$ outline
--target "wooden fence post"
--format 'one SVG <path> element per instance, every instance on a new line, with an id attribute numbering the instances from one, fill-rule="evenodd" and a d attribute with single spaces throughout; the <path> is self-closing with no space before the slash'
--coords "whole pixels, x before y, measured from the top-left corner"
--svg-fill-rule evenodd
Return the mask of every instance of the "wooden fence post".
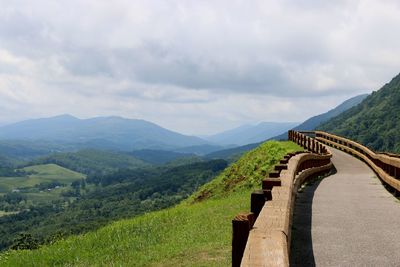
<path id="1" fill-rule="evenodd" d="M 262 209 L 266 201 L 266 198 L 263 190 L 255 190 L 251 195 L 251 211 L 254 215 L 254 219 L 256 220 Z"/>
<path id="2" fill-rule="evenodd" d="M 232 236 L 233 234 L 232 243 L 232 267 L 240 267 L 241 262 L 246 245 L 249 233 L 254 223 L 254 213 L 246 213 L 244 214 L 240 214 L 235 217 L 232 221 Z"/>

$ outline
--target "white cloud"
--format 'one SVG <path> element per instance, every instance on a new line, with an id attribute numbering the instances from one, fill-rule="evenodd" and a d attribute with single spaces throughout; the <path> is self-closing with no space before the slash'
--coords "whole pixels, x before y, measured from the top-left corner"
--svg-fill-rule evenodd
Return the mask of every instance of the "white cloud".
<path id="1" fill-rule="evenodd" d="M 400 25 L 400 5 L 395 0 L 325 1 L 306 0 L 292 1 L 163 1 L 76 1 L 60 2 L 47 0 L 29 1 L 0 1 L 0 87 L 1 121 L 11 121 L 25 118 L 70 113 L 83 117 L 102 115 L 120 115 L 151 120 L 167 127 L 188 133 L 200 133 L 213 132 L 251 121 L 283 120 L 300 121 L 310 116 L 327 110 L 350 96 L 377 89 L 400 71 L 400 37 L 396 34 Z"/>

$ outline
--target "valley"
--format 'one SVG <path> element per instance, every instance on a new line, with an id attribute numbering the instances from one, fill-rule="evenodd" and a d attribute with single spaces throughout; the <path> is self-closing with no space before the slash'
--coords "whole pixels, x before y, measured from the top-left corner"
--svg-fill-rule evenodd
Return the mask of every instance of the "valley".
<path id="1" fill-rule="evenodd" d="M 225 266 L 230 264 L 230 221 L 235 214 L 249 208 L 248 196 L 261 182 L 283 155 L 289 152 L 303 150 L 292 142 L 278 141 L 264 141 L 268 139 L 285 139 L 284 135 L 272 136 L 289 127 L 311 130 L 327 125 L 344 114 L 358 110 L 369 97 L 362 95 L 346 101 L 331 111 L 311 118 L 300 124 L 271 124 L 275 129 L 266 134 L 266 123 L 253 127 L 244 127 L 227 131 L 206 140 L 189 137 L 169 132 L 162 142 L 148 139 L 145 143 L 138 135 L 147 131 L 149 126 L 158 130 L 157 126 L 144 122 L 145 127 L 136 133 L 137 128 L 130 128 L 139 121 L 110 117 L 81 120 L 67 115 L 28 121 L 9 126 L 0 137 L 0 145 L 8 148 L 0 151 L 0 257 L 0 262 L 6 266 L 23 266 L 30 262 L 40 265 L 84 265 L 123 264 L 145 266 L 182 264 L 187 265 Z M 65 123 L 72 123 L 76 134 L 86 136 L 78 142 L 56 137 L 60 130 L 64 131 Z M 21 135 L 21 141 L 8 139 L 4 133 L 14 134 L 22 129 L 29 129 L 38 139 Z M 92 125 L 100 122 L 99 131 L 107 129 L 105 135 L 84 126 L 88 123 Z M 132 135 L 132 140 L 125 142 L 121 136 Z M 110 125 L 115 126 L 119 131 L 111 133 Z M 241 142 L 231 143 L 238 136 L 242 136 Z M 48 127 L 44 132 L 40 127 Z M 250 140 L 259 142 L 249 144 Z"/>
<path id="2" fill-rule="evenodd" d="M 35 165 L 15 170 L 25 173 L 25 176 L 13 177 L 0 177 L 0 211 L 5 212 L 17 212 L 25 210 L 30 207 L 50 202 L 55 200 L 62 199 L 67 202 L 73 200 L 69 197 L 66 197 L 69 191 L 73 190 L 72 183 L 76 182 L 80 182 L 86 178 L 86 175 L 81 174 L 67 169 L 54 164 L 48 164 L 44 165 Z"/>
<path id="3" fill-rule="evenodd" d="M 152 266 L 162 263 L 162 265 L 197 266 L 228 266 L 230 261 L 231 231 L 231 219 L 238 212 L 249 208 L 248 194 L 258 186 L 265 172 L 269 171 L 286 153 L 302 149 L 291 142 L 268 142 L 242 156 L 238 161 L 227 168 L 210 182 L 200 186 L 194 194 L 174 207 L 115 222 L 84 235 L 73 236 L 35 250 L 10 251 L 5 254 L 0 254 L 0 258 L 5 266 L 21 266 L 32 263 L 43 266 L 56 264 L 65 266 L 72 265 L 113 265 Z M 198 197 L 205 190 L 212 192 L 207 199 L 199 201 Z M 253 176 L 255 168 L 257 176 Z"/>
<path id="4" fill-rule="evenodd" d="M 44 163 L 40 165 L 33 165 L 13 170 L 20 177 L 0 177 L 0 208 L 2 216 L 0 220 L 0 251 L 13 245 L 21 233 L 28 234 L 34 238 L 38 244 L 45 244 L 70 235 L 82 233 L 96 229 L 114 220 L 130 217 L 151 211 L 166 208 L 177 203 L 186 198 L 199 187 L 210 180 L 228 165 L 224 160 L 189 160 L 179 159 L 164 165 L 152 165 L 123 153 L 100 151 L 87 150 L 75 153 L 56 154 L 33 161 Z M 70 169 L 83 171 L 79 173 Z"/>
<path id="5" fill-rule="evenodd" d="M 83 1 L 1 1 L 0 14 L 0 267 L 145 267 L 362 266 L 398 266 L 400 262 L 400 233 L 398 223 L 400 216 L 400 39 L 400 0 L 341 1 L 181 1 L 177 0 L 157 1 Z"/>

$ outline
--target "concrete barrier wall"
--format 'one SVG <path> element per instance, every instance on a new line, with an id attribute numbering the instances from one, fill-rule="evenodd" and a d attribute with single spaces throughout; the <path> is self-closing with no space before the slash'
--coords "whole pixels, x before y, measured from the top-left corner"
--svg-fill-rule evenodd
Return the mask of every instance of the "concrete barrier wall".
<path id="1" fill-rule="evenodd" d="M 286 155 L 270 174 L 263 181 L 262 190 L 255 191 L 251 196 L 251 212 L 239 214 L 232 222 L 233 228 L 232 259 L 232 266 L 289 266 L 289 261 L 292 220 L 295 198 L 299 188 L 306 180 L 330 171 L 333 166 L 330 160 L 332 155 L 325 145 L 299 132 L 289 131 L 289 139 L 304 147 L 306 150 Z"/>

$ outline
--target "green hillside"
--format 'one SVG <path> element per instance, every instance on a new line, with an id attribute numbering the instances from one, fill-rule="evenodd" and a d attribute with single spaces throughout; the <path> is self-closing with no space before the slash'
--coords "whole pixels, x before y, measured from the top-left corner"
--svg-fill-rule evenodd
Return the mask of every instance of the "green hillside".
<path id="1" fill-rule="evenodd" d="M 85 179 L 85 175 L 73 171 L 54 164 L 46 164 L 44 165 L 35 165 L 11 171 L 17 175 L 0 176 L 0 217 L 5 215 L 18 214 L 22 211 L 32 210 L 34 207 L 54 201 L 61 201 L 66 202 L 71 201 L 75 198 L 67 197 L 63 197 L 66 191 L 72 189 L 71 183 Z M 0 222 L 0 249 L 2 248 L 1 240 L 5 235 L 2 231 L 3 222 Z M 15 227 L 16 221 L 14 219 L 12 227 Z M 11 234 L 9 230 L 7 234 Z"/>
<path id="2" fill-rule="evenodd" d="M 54 164 L 45 164 L 43 165 L 39 165 L 31 166 L 23 168 L 24 171 L 32 172 L 35 174 L 30 175 L 29 178 L 31 180 L 36 180 L 40 183 L 41 182 L 50 182 L 54 180 L 58 180 L 61 182 L 70 183 L 74 181 L 79 180 L 86 177 L 82 174 Z"/>
<path id="3" fill-rule="evenodd" d="M 249 209 L 250 192 L 256 187 L 260 187 L 262 176 L 270 170 L 274 164 L 287 153 L 302 149 L 293 143 L 289 142 L 268 142 L 247 153 L 240 159 L 229 167 L 212 181 L 204 186 L 189 199 L 172 208 L 150 213 L 130 219 L 116 222 L 92 232 L 82 235 L 74 236 L 36 250 L 9 251 L 0 255 L 0 266 L 230 266 L 231 220 L 238 212 Z M 205 198 L 204 192 L 208 192 Z"/>
<path id="4" fill-rule="evenodd" d="M 85 175 L 70 170 L 62 167 L 55 164 L 45 164 L 43 165 L 36 165 L 23 168 L 22 170 L 32 174 L 27 176 L 17 177 L 0 177 L 0 193 L 6 193 L 16 189 L 21 188 L 32 187 L 41 183 L 48 183 L 52 182 L 57 181 L 61 183 L 70 184 L 71 182 L 85 178 Z"/>
<path id="5" fill-rule="evenodd" d="M 390 83 L 386 84 L 379 90 L 368 96 L 363 102 L 320 126 L 318 129 L 347 137 L 363 144 L 376 151 L 385 151 L 389 152 L 400 153 L 400 81 L 400 75 L 397 75 Z"/>
<path id="6" fill-rule="evenodd" d="M 150 165 L 133 156 L 123 153 L 91 149 L 85 149 L 77 152 L 55 153 L 55 154 L 40 158 L 34 161 L 35 164 L 44 164 L 53 163 L 78 172 L 88 174 L 88 175 L 102 173 L 108 173 L 122 168 L 125 169 L 149 166 Z"/>
<path id="7" fill-rule="evenodd" d="M 319 127 L 318 126 L 332 118 L 333 118 L 355 106 L 362 102 L 369 94 L 362 94 L 348 99 L 333 109 L 321 114 L 312 117 L 308 119 L 299 125 L 293 128 L 293 130 L 300 131 L 312 131 Z M 286 132 L 278 136 L 271 138 L 274 140 L 287 140 L 287 132 Z"/>
<path id="8" fill-rule="evenodd" d="M 14 215 L 0 217 L 0 251 L 5 250 L 20 242 L 16 241 L 21 233 L 31 235 L 40 244 L 46 244 L 62 237 L 89 232 L 104 226 L 111 222 L 144 214 L 144 213 L 174 206 L 189 196 L 201 186 L 210 181 L 227 167 L 227 163 L 223 160 L 211 160 L 213 161 L 198 162 L 185 165 L 166 167 L 160 167 L 141 169 L 122 169 L 106 175 L 88 177 L 88 178 L 72 182 L 70 186 L 58 183 L 58 188 L 44 183 L 39 184 L 41 188 L 35 187 L 20 189 L 20 192 L 8 193 L 0 197 L 0 210 L 7 212 L 20 211 Z"/>
<path id="9" fill-rule="evenodd" d="M 144 149 L 142 150 L 138 150 L 127 153 L 139 159 L 151 164 L 159 164 L 159 165 L 167 163 L 175 160 L 184 159 L 190 157 L 194 157 L 197 155 L 193 154 L 181 153 L 173 151 L 161 150 L 156 150 Z"/>

